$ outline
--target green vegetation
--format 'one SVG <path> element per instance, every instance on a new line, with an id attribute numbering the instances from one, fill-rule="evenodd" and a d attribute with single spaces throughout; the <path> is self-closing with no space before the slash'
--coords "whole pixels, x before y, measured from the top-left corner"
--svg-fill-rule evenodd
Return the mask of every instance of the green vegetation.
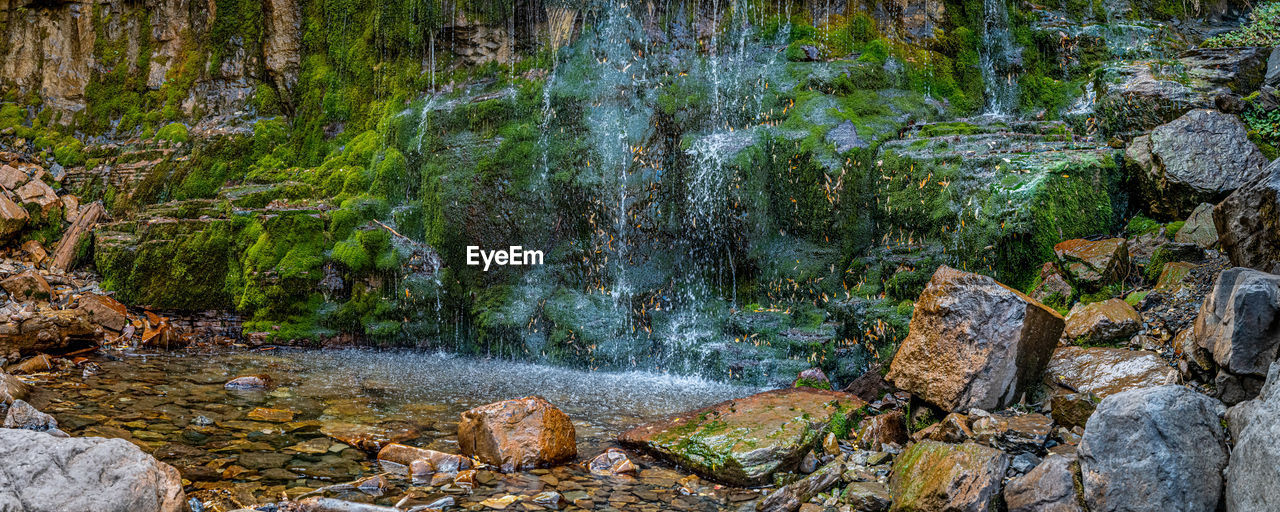
<path id="1" fill-rule="evenodd" d="M 1250 14 L 1248 23 L 1239 29 L 1211 37 L 1204 41 L 1202 47 L 1233 47 L 1254 46 L 1267 47 L 1280 45 L 1280 2 L 1267 2 L 1256 5 Z"/>

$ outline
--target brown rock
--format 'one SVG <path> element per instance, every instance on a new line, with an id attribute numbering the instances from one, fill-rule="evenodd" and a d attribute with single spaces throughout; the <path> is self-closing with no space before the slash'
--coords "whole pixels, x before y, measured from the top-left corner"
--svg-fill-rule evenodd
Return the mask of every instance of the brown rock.
<path id="1" fill-rule="evenodd" d="M 5 190 L 12 191 L 26 182 L 29 178 L 27 175 L 18 169 L 6 164 L 0 164 L 0 187 Z"/>
<path id="2" fill-rule="evenodd" d="M 575 429 L 568 416 L 541 397 L 532 396 L 489 404 L 462 413 L 458 429 L 458 441 L 462 453 L 498 467 L 507 472 L 544 466 L 571 459 L 577 456 Z"/>
<path id="3" fill-rule="evenodd" d="M 69 270 L 76 255 L 76 250 L 82 238 L 91 233 L 94 226 L 103 214 L 104 210 L 101 202 L 94 202 L 83 209 L 79 214 L 75 223 L 70 226 L 63 235 L 55 251 L 50 268 L 55 271 L 64 271 Z"/>
<path id="4" fill-rule="evenodd" d="M 93 322 L 113 331 L 119 332 L 130 323 L 126 306 L 107 295 L 87 294 L 80 297 L 78 307 L 87 312 Z"/>
<path id="5" fill-rule="evenodd" d="M 4 373 L 0 373 L 0 403 L 7 405 L 11 404 L 16 400 L 26 400 L 30 395 L 31 387 L 21 380 L 11 375 Z"/>
<path id="6" fill-rule="evenodd" d="M 998 409 L 1013 403 L 1041 374 L 1063 329 L 1064 319 L 1055 311 L 989 277 L 941 266 L 917 301 L 908 336 L 902 343 L 891 364 L 887 379 L 898 387 L 948 411 L 963 411 L 971 408 Z"/>
<path id="7" fill-rule="evenodd" d="M 848 485 L 841 497 L 841 502 L 850 506 L 853 512 L 882 512 L 888 510 L 892 502 L 892 498 L 887 487 L 879 482 L 867 481 L 865 482 L 853 482 Z"/>
<path id="8" fill-rule="evenodd" d="M 20 321 L 11 321 L 0 324 L 0 355 L 16 351 L 20 354 L 32 354 L 40 352 L 56 352 L 66 348 L 74 341 L 93 341 L 96 335 L 96 331 L 85 313 L 79 310 L 47 310 Z"/>
<path id="9" fill-rule="evenodd" d="M 967 416 L 959 413 L 950 413 L 940 421 L 916 433 L 914 437 L 917 441 L 924 440 L 930 440 L 955 444 L 962 443 L 975 437 L 968 424 L 969 420 Z"/>
<path id="10" fill-rule="evenodd" d="M 28 240 L 22 244 L 22 249 L 29 261 L 36 265 L 38 265 L 44 261 L 48 256 L 48 254 L 38 240 Z"/>
<path id="11" fill-rule="evenodd" d="M 1094 394 L 1100 399 L 1126 390 L 1159 386 L 1177 382 L 1178 372 L 1153 352 L 1101 347 L 1063 347 L 1055 350 L 1045 374 L 1046 382 L 1061 386 L 1073 392 Z"/>
<path id="12" fill-rule="evenodd" d="M 275 409 L 258 407 L 252 410 L 247 414 L 247 418 L 251 420 L 279 423 L 291 422 L 294 416 L 294 411 L 281 409 Z"/>
<path id="13" fill-rule="evenodd" d="M 251 390 L 264 389 L 268 387 L 272 384 L 272 379 L 269 375 L 261 374 L 256 375 L 250 375 L 240 376 L 233 379 L 224 384 L 224 388 L 230 390 Z"/>
<path id="14" fill-rule="evenodd" d="M 764 512 L 791 512 L 800 509 L 802 505 L 839 482 L 846 466 L 846 460 L 844 456 L 840 456 L 802 479 L 784 486 L 771 493 L 757 505 L 757 510 Z"/>
<path id="15" fill-rule="evenodd" d="M 64 213 L 64 220 L 68 223 L 74 223 L 79 216 L 80 205 L 78 196 L 67 194 L 61 197 Z"/>
<path id="16" fill-rule="evenodd" d="M 1074 289 L 1066 278 L 1054 263 L 1048 262 L 1042 266 L 1040 273 L 1040 282 L 1032 292 L 1031 296 L 1037 300 L 1042 302 L 1055 297 L 1065 302 L 1073 295 Z"/>
<path id="17" fill-rule="evenodd" d="M 1068 240 L 1054 245 L 1054 251 L 1067 272 L 1077 283 L 1095 288 L 1118 279 L 1129 265 L 1128 242 L 1120 237 L 1096 241 L 1078 239 Z"/>
<path id="18" fill-rule="evenodd" d="M 22 400 L 14 400 L 8 410 L 3 423 L 3 428 L 22 429 L 59 434 L 57 421 L 51 415 L 44 413 Z M 59 437 L 67 437 L 64 433 Z"/>
<path id="19" fill-rule="evenodd" d="M 424 474 L 439 472 L 450 473 L 474 468 L 478 465 L 473 459 L 457 455 L 395 443 L 388 443 L 377 454 L 378 460 L 390 462 L 401 465 L 414 467 Z"/>
<path id="20" fill-rule="evenodd" d="M 17 364 L 9 367 L 8 371 L 13 374 L 30 374 L 51 371 L 54 367 L 53 359 L 46 354 L 37 354 Z"/>
<path id="21" fill-rule="evenodd" d="M 613 476 L 636 473 L 639 469 L 629 458 L 624 451 L 614 448 L 610 448 L 605 452 L 597 456 L 590 461 L 588 465 L 589 471 L 593 474 L 605 476 Z"/>
<path id="22" fill-rule="evenodd" d="M 35 179 L 18 188 L 15 192 L 20 201 L 24 204 L 32 204 L 38 206 L 41 210 L 46 212 L 54 206 L 61 203 L 55 191 L 41 180 Z"/>
<path id="23" fill-rule="evenodd" d="M 1170 293 L 1175 292 L 1180 288 L 1184 286 L 1186 278 L 1190 275 L 1191 270 L 1198 266 L 1194 263 L 1186 262 L 1169 262 L 1164 265 L 1154 290 Z"/>
<path id="24" fill-rule="evenodd" d="M 1122 299 L 1112 299 L 1074 307 L 1067 317 L 1062 339 L 1068 343 L 1083 344 L 1101 344 L 1123 342 L 1141 330 L 1143 323 L 1142 318 L 1136 310 Z"/>
<path id="25" fill-rule="evenodd" d="M 0 286 L 10 295 L 11 299 L 20 302 L 48 301 L 52 298 L 53 292 L 50 286 L 43 276 L 32 270 L 29 270 L 0 281 Z"/>
<path id="26" fill-rule="evenodd" d="M 865 418 L 860 426 L 855 443 L 860 448 L 865 450 L 882 451 L 885 445 L 895 444 L 900 447 L 906 445 L 908 440 L 908 434 L 904 414 L 900 411 L 894 411 Z"/>
<path id="27" fill-rule="evenodd" d="M 343 422 L 332 422 L 321 425 L 320 432 L 330 438 L 337 441 L 368 452 L 378 452 L 384 447 L 392 443 L 401 443 L 417 438 L 420 433 L 417 428 L 402 422 L 387 422 L 377 425 L 365 425 Z"/>
<path id="28" fill-rule="evenodd" d="M 792 383 L 792 387 L 811 387 L 819 389 L 824 389 L 831 390 L 833 387 L 827 375 L 819 368 L 814 367 L 802 371 Z"/>
<path id="29" fill-rule="evenodd" d="M 1066 427 L 1085 427 L 1088 418 L 1092 415 L 1100 400 L 1096 396 L 1089 393 L 1055 393 L 1051 399 L 1051 415 L 1055 422 Z"/>
<path id="30" fill-rule="evenodd" d="M 26 224 L 29 219 L 28 211 L 10 199 L 6 194 L 0 193 L 0 240 L 3 240 L 12 235 L 20 231 Z"/>
<path id="31" fill-rule="evenodd" d="M 1048 417 L 1040 413 L 1015 414 L 1002 412 L 974 417 L 970 426 L 978 442 L 998 448 L 1008 453 L 1032 452 L 1039 454 L 1044 452 L 1044 446 L 1052 430 L 1053 421 Z"/>

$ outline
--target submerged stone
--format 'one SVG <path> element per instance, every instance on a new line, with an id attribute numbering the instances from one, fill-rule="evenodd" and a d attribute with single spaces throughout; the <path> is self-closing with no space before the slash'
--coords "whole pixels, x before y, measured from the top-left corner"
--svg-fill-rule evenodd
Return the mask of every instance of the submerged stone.
<path id="1" fill-rule="evenodd" d="M 844 422 L 865 403 L 850 394 L 808 388 L 787 388 L 727 401 L 699 410 L 683 413 L 636 427 L 619 435 L 621 443 L 644 449 L 709 478 L 734 485 L 752 486 L 768 483 L 775 472 L 794 470 L 804 455 L 817 446 L 826 425 L 839 416 Z"/>

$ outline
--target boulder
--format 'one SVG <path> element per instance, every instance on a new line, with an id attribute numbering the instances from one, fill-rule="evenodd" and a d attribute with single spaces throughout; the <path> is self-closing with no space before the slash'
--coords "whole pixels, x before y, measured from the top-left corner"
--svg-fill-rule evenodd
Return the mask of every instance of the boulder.
<path id="1" fill-rule="evenodd" d="M 855 442 L 858 447 L 865 450 L 882 451 L 885 446 L 893 444 L 900 446 L 905 446 L 908 440 L 908 432 L 903 412 L 897 410 L 865 418 L 859 426 Z"/>
<path id="2" fill-rule="evenodd" d="M 1225 408 L 1220 402 L 1184 387 L 1170 385 L 1126 391 L 1104 398 L 1089 421 L 1078 449 L 1086 504 L 1092 512 L 1193 511 L 1216 510 L 1222 494 L 1222 473 L 1227 464 L 1228 454 L 1221 419 Z"/>
<path id="3" fill-rule="evenodd" d="M 84 312 L 79 310 L 45 310 L 19 321 L 0 323 L 0 354 L 9 354 L 15 352 L 21 355 L 41 353 L 57 352 L 70 346 L 76 341 L 89 342 L 93 341 L 96 335 L 96 330 Z"/>
<path id="4" fill-rule="evenodd" d="M 5 417 L 3 425 L 5 429 L 25 429 L 43 432 L 60 433 L 56 419 L 52 416 L 42 412 L 23 400 L 14 400 Z"/>
<path id="5" fill-rule="evenodd" d="M 1065 455 L 1050 452 L 1042 462 L 1025 475 L 1010 480 L 1005 486 L 1004 497 L 1009 512 L 1084 512 L 1084 508 L 1077 498 L 1074 475 L 1077 457 L 1073 454 Z"/>
<path id="6" fill-rule="evenodd" d="M 757 510 L 764 512 L 793 512 L 800 509 L 801 505 L 840 482 L 846 467 L 846 456 L 842 455 L 818 469 L 804 478 L 781 487 L 770 494 L 758 503 Z"/>
<path id="7" fill-rule="evenodd" d="M 1176 383 L 1178 378 L 1178 371 L 1170 366 L 1154 352 L 1102 347 L 1064 347 L 1056 349 L 1045 373 L 1045 382 L 1079 393 L 1091 393 L 1101 399 L 1127 390 L 1153 387 Z"/>
<path id="8" fill-rule="evenodd" d="M 87 438 L 59 438 L 46 433 L 17 429 L 2 429 L 0 433 L 0 445 L 7 447 L 0 451 L 0 466 L 7 469 L 0 472 L 0 510 L 46 511 L 145 512 L 177 512 L 187 509 L 180 475 L 177 470 L 142 452 L 137 446 L 122 439 Z"/>
<path id="9" fill-rule="evenodd" d="M 915 443 L 894 460 L 889 486 L 893 500 L 892 511 L 982 511 L 994 509 L 999 496 L 1004 475 L 1010 458 L 1001 451 L 974 443 L 950 444 L 927 440 Z"/>
<path id="10" fill-rule="evenodd" d="M 1185 224 L 1174 234 L 1174 241 L 1181 243 L 1191 243 L 1206 249 L 1216 246 L 1218 241 L 1218 234 L 1213 217 L 1214 205 L 1209 203 L 1200 203 L 1186 219 Z"/>
<path id="11" fill-rule="evenodd" d="M 1094 289 L 1118 279 L 1127 270 L 1129 263 L 1128 242 L 1120 237 L 1095 241 L 1082 239 L 1074 239 L 1061 242 L 1055 245 L 1053 249 L 1063 268 L 1077 284 Z"/>
<path id="12" fill-rule="evenodd" d="M 931 440 L 948 443 L 960 443 L 973 439 L 975 435 L 969 426 L 969 419 L 966 415 L 955 413 L 950 413 L 940 421 L 929 426 L 913 435 L 916 440 Z"/>
<path id="13" fill-rule="evenodd" d="M 23 205 L 32 205 L 47 213 L 53 207 L 61 204 L 56 192 L 48 185 L 38 179 L 34 179 L 19 188 L 14 192 Z"/>
<path id="14" fill-rule="evenodd" d="M 997 409 L 1016 402 L 1020 396 L 1041 374 L 1062 331 L 1063 319 L 1056 311 L 988 277 L 942 266 L 937 270 L 917 301 L 908 334 L 891 363 L 887 379 L 898 387 L 948 411 L 963 411 L 970 408 Z"/>
<path id="15" fill-rule="evenodd" d="M 81 296 L 77 306 L 86 312 L 94 323 L 116 332 L 123 330 L 130 322 L 127 309 L 125 305 L 106 295 L 88 294 Z"/>
<path id="16" fill-rule="evenodd" d="M 1255 177 L 1267 163 L 1265 156 L 1248 138 L 1248 130 L 1236 116 L 1208 109 L 1196 109 L 1173 121 L 1155 128 L 1150 134 L 1135 138 L 1126 151 L 1126 158 L 1137 166 L 1143 196 L 1152 212 L 1168 217 L 1185 218 L 1201 203 L 1219 201 Z"/>
<path id="17" fill-rule="evenodd" d="M 1264 376 L 1272 362 L 1277 360 L 1280 350 L 1280 276 L 1251 269 L 1236 267 L 1220 273 L 1210 294 L 1204 301 L 1194 324 L 1194 335 L 1199 346 L 1210 352 L 1219 367 L 1237 375 Z"/>
<path id="18" fill-rule="evenodd" d="M 540 467 L 572 459 L 577 455 L 575 429 L 568 416 L 541 397 L 531 396 L 481 406 L 462 413 L 458 429 L 458 440 L 461 453 L 498 467 L 505 472 L 509 472 Z"/>
<path id="19" fill-rule="evenodd" d="M 1280 273 L 1280 158 L 1252 180 L 1238 189 L 1214 208 L 1214 221 L 1222 251 L 1227 255 L 1233 265 L 1252 268 L 1272 273 Z"/>
<path id="20" fill-rule="evenodd" d="M 1244 402 L 1230 409 L 1227 413 L 1228 425 L 1235 443 L 1225 475 L 1225 498 L 1226 510 L 1232 512 L 1259 512 L 1280 510 L 1280 494 L 1274 489 L 1280 480 L 1280 444 L 1276 444 L 1280 436 L 1280 362 L 1271 364 L 1265 385 L 1256 399 Z"/>
<path id="21" fill-rule="evenodd" d="M 756 486 L 769 482 L 774 473 L 794 470 L 806 453 L 817 446 L 828 423 L 839 414 L 847 421 L 866 403 L 852 395 L 810 388 L 786 388 L 723 402 L 703 409 L 682 413 L 636 427 L 619 435 L 619 442 L 643 449 L 717 481 L 742 486 Z"/>
<path id="22" fill-rule="evenodd" d="M 0 241 L 4 240 L 18 232 L 24 227 L 29 219 L 29 214 L 26 209 L 10 199 L 6 194 L 0 193 Z"/>
<path id="23" fill-rule="evenodd" d="M 1074 289 L 1067 279 L 1054 263 L 1048 262 L 1041 267 L 1040 274 L 1040 280 L 1030 295 L 1038 301 L 1045 302 L 1053 298 L 1065 304 L 1074 293 Z"/>
<path id="24" fill-rule="evenodd" d="M 1123 300 L 1112 298 L 1104 301 L 1074 306 L 1066 318 L 1062 339 L 1069 343 L 1089 345 L 1116 343 L 1125 341 L 1141 330 L 1143 323 L 1142 318 L 1136 310 Z"/>
<path id="25" fill-rule="evenodd" d="M 0 287 L 8 293 L 12 300 L 20 302 L 33 302 L 38 301 L 47 302 L 52 298 L 53 292 L 49 284 L 43 276 L 33 270 L 28 270 L 0 281 Z"/>

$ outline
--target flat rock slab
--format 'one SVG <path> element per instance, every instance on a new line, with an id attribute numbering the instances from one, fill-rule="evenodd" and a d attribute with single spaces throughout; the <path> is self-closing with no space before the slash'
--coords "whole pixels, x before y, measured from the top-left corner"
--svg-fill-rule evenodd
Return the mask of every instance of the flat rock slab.
<path id="1" fill-rule="evenodd" d="M 1045 373 L 1045 381 L 1079 393 L 1091 393 L 1101 398 L 1127 390 L 1177 383 L 1178 371 L 1169 365 L 1154 352 L 1101 347 L 1062 347 L 1055 350 Z"/>
<path id="2" fill-rule="evenodd" d="M 1123 300 L 1114 298 L 1073 308 L 1066 319 L 1066 324 L 1063 334 L 1063 340 L 1070 343 L 1083 344 L 1098 344 L 1124 341 L 1141 330 L 1143 322 L 1141 317 L 1135 309 Z"/>
<path id="3" fill-rule="evenodd" d="M 817 444 L 827 423 L 838 414 L 849 416 L 866 404 L 853 395 L 810 388 L 787 388 L 727 401 L 702 409 L 679 414 L 634 428 L 619 435 L 619 442 L 647 450 L 709 478 L 734 485 L 753 486 L 766 483 L 775 472 L 793 470 L 804 455 Z"/>

